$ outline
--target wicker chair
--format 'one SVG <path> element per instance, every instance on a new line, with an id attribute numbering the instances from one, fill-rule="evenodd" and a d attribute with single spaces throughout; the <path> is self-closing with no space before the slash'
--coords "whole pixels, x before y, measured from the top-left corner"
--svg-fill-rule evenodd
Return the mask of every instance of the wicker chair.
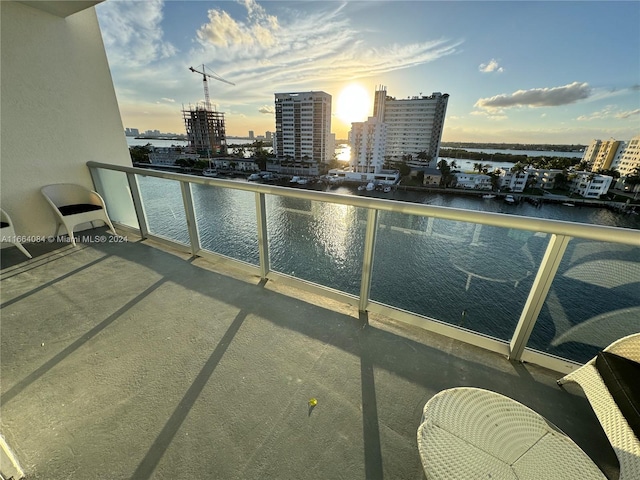
<path id="1" fill-rule="evenodd" d="M 580 385 L 591 405 L 618 458 L 620 469 L 619 480 L 640 480 L 640 442 L 626 420 L 604 382 L 596 367 L 595 358 L 558 381 L 558 385 L 562 385 L 568 382 L 574 382 Z M 603 350 L 640 363 L 640 333 L 624 337 L 613 343 Z"/>
<path id="2" fill-rule="evenodd" d="M 460 387 L 441 391 L 429 400 L 424 407 L 422 421 L 417 432 L 418 448 L 427 480 L 474 480 L 478 479 L 509 480 L 583 480 L 592 479 L 605 480 L 605 476 L 583 451 L 568 437 L 538 414 L 521 403 L 492 391 L 475 388 Z"/>

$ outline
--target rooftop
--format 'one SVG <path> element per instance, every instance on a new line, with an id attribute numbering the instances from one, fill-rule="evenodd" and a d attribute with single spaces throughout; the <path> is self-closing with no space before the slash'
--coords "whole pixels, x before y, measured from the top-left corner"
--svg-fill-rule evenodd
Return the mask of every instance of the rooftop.
<path id="1" fill-rule="evenodd" d="M 424 479 L 416 445 L 416 432 L 424 403 L 437 392 L 450 387 L 473 386 L 494 390 L 528 405 L 565 431 L 612 479 L 617 477 L 617 460 L 586 399 L 574 384 L 561 389 L 554 382 L 561 374 L 529 364 L 508 361 L 504 356 L 370 313 L 361 315 L 355 307 L 243 273 L 227 265 L 193 257 L 129 235 L 127 243 L 41 244 L 26 245 L 35 257 L 27 262 L 14 247 L 1 250 L 2 348 L 2 431 L 30 479 L 159 478 L 209 478 L 232 479 L 273 478 Z M 310 398 L 317 398 L 317 407 L 309 409 Z"/>

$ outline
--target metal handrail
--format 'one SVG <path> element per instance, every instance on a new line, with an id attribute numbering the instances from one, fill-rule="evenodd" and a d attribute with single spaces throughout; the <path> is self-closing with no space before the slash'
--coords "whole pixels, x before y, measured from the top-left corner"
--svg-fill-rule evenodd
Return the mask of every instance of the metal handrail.
<path id="1" fill-rule="evenodd" d="M 579 366 L 572 361 L 526 350 L 529 339 L 570 240 L 575 237 L 590 240 L 640 246 L 640 234 L 637 230 L 468 210 L 375 198 L 314 191 L 201 177 L 190 175 L 108 164 L 91 161 L 87 163 L 97 187 L 100 182 L 95 173 L 100 169 L 122 172 L 126 175 L 142 237 L 150 238 L 176 246 L 177 242 L 150 233 L 144 207 L 138 185 L 137 176 L 147 176 L 180 182 L 190 244 L 190 252 L 197 256 L 227 258 L 202 249 L 193 204 L 191 184 L 234 189 L 254 193 L 256 202 L 256 222 L 260 263 L 259 267 L 250 266 L 252 273 L 256 268 L 261 278 L 289 282 L 298 287 L 335 298 L 358 307 L 361 312 L 370 311 L 381 313 L 397 320 L 422 327 L 508 356 L 512 360 L 521 361 L 524 355 L 535 359 L 535 363 L 566 373 Z M 550 239 L 510 342 L 498 339 L 376 302 L 370 299 L 370 293 L 379 211 L 405 214 L 545 233 L 550 234 Z M 319 285 L 309 284 L 301 279 L 270 271 L 265 195 L 271 195 L 346 205 L 367 209 L 360 291 L 359 297 Z M 242 261 L 228 258 L 236 264 L 243 265 Z"/>
<path id="2" fill-rule="evenodd" d="M 465 222 L 553 234 L 591 240 L 640 246 L 640 232 L 632 229 L 587 224 L 548 219 L 519 216 L 497 213 L 467 210 L 456 208 L 413 203 L 368 197 L 363 197 L 326 192 L 321 192 L 260 184 L 247 183 L 230 180 L 202 177 L 191 175 L 89 161 L 87 165 L 91 168 L 98 168 L 195 184 L 206 185 L 307 200 L 348 205 L 356 207 Z"/>

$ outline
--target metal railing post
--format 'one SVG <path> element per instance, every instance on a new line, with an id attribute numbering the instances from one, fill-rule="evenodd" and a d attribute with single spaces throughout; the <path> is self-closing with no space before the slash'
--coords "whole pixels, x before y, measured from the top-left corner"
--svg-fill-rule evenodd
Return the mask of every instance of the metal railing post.
<path id="1" fill-rule="evenodd" d="M 141 239 L 145 239 L 148 238 L 149 230 L 143 203 L 138 184 L 136 174 L 127 172 L 127 179 L 129 186 L 139 227 Z"/>
<path id="2" fill-rule="evenodd" d="M 375 252 L 375 243 L 377 230 L 378 216 L 378 210 L 374 209 L 368 209 L 365 238 L 360 292 L 359 307 L 359 312 L 365 312 L 368 305 L 370 294 L 374 254 Z"/>
<path id="3" fill-rule="evenodd" d="M 180 182 L 181 189 L 189 237 L 190 238 L 191 252 L 193 256 L 197 255 L 201 248 L 199 233 L 197 225 L 195 209 L 194 209 L 191 185 L 189 182 Z"/>
<path id="4" fill-rule="evenodd" d="M 266 207 L 265 194 L 256 192 L 255 196 L 256 204 L 256 216 L 257 224 L 258 244 L 260 267 L 260 274 L 262 279 L 265 279 L 270 270 L 269 251 L 268 243 L 267 226 Z"/>
<path id="5" fill-rule="evenodd" d="M 552 283 L 568 244 L 572 237 L 561 235 L 552 234 L 543 258 L 540 265 L 531 289 L 510 343 L 509 350 L 509 359 L 517 361 L 520 361 L 523 353 Z"/>

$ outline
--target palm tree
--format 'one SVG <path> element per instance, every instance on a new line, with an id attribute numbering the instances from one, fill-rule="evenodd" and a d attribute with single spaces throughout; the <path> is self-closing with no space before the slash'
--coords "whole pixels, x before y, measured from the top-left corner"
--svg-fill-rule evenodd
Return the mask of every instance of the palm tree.
<path id="1" fill-rule="evenodd" d="M 518 174 L 524 172 L 525 168 L 524 165 L 518 162 L 519 163 L 514 164 L 514 166 L 510 169 L 511 173 L 516 174 Z"/>
<path id="2" fill-rule="evenodd" d="M 559 173 L 555 175 L 554 180 L 554 184 L 556 188 L 563 189 L 566 187 L 568 181 L 568 177 L 563 173 Z"/>

